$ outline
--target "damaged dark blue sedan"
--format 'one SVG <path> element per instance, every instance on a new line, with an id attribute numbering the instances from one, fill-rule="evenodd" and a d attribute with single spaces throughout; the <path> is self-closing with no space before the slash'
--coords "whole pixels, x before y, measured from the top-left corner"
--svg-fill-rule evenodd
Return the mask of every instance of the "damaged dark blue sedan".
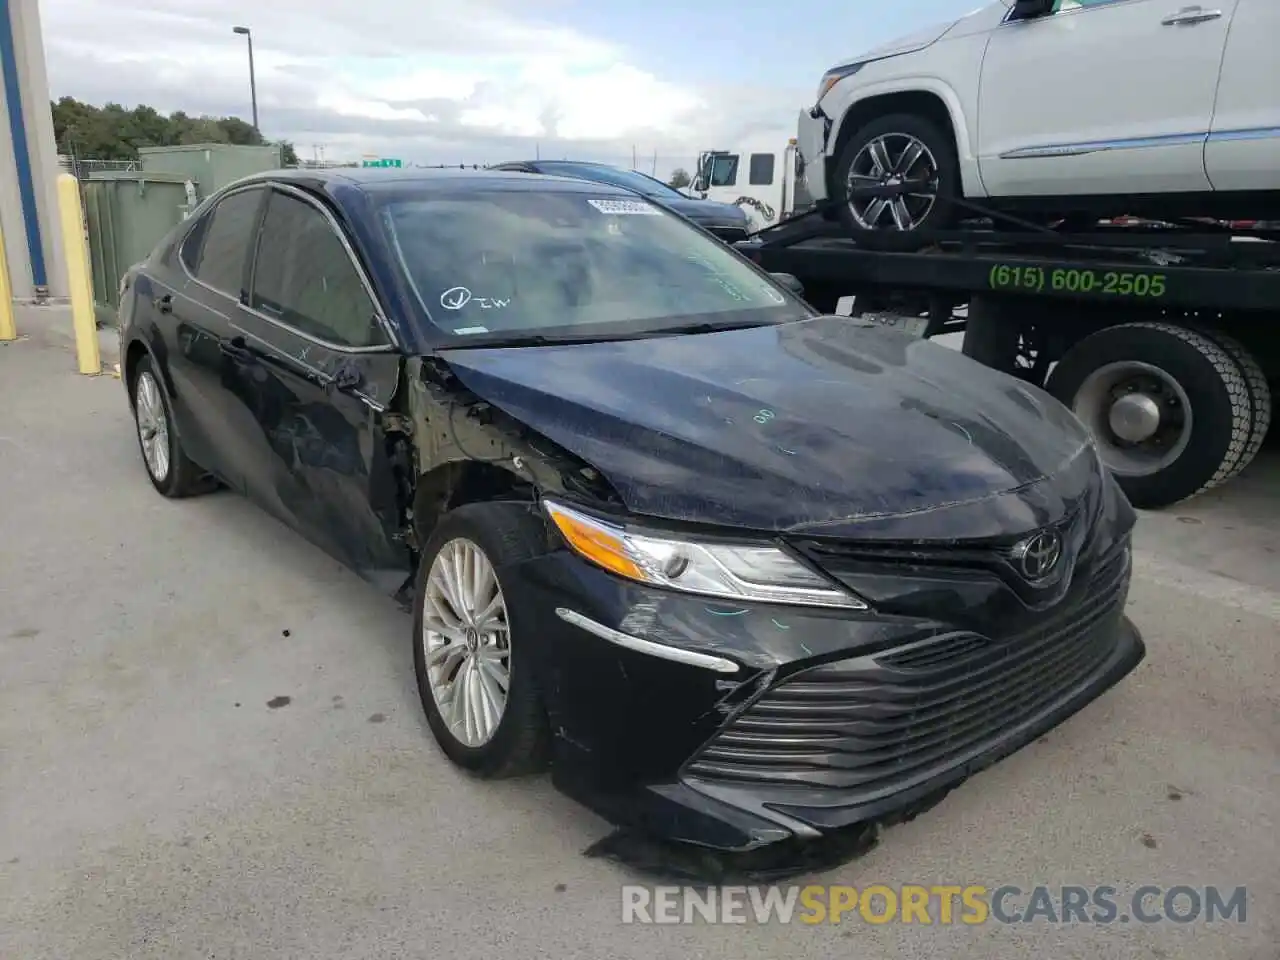
<path id="1" fill-rule="evenodd" d="M 440 747 L 454 763 L 490 778 L 552 767 L 556 784 L 614 820 L 664 838 L 740 852 L 898 818 L 1054 726 L 1120 680 L 1143 658 L 1143 641 L 1125 615 L 1134 514 L 1079 423 L 1047 394 L 945 348 L 853 319 L 818 315 L 786 285 L 670 212 L 609 185 L 515 173 L 339 171 L 255 175 L 210 197 L 122 281 L 120 333 L 125 381 L 149 478 L 163 496 L 177 497 L 230 486 L 413 608 L 412 650 L 423 706 Z"/>

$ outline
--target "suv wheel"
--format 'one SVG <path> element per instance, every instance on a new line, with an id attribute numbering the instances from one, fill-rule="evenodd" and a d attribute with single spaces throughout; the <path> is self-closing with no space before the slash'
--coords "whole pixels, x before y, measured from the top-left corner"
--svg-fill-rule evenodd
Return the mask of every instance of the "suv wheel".
<path id="1" fill-rule="evenodd" d="M 953 200 L 961 195 L 959 166 L 952 138 L 927 118 L 912 114 L 897 114 L 874 119 L 855 131 L 838 158 L 832 189 L 843 224 L 855 236 L 884 231 L 915 236 L 926 230 L 945 228 L 953 220 Z"/>

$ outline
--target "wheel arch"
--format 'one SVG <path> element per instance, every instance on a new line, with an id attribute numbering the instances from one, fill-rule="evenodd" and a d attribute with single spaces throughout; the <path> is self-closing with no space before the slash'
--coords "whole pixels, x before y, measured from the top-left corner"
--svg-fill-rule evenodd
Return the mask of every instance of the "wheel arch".
<path id="1" fill-rule="evenodd" d="M 153 371 L 159 379 L 163 388 L 171 399 L 175 396 L 175 389 L 167 365 L 161 362 L 151 343 L 139 333 L 135 332 L 126 345 L 121 361 L 121 375 L 127 389 L 131 405 L 133 401 L 133 390 L 139 364 L 144 357 L 150 360 Z"/>
<path id="2" fill-rule="evenodd" d="M 537 490 L 532 482 L 509 468 L 509 461 L 495 463 L 476 460 L 458 459 L 440 463 L 418 476 L 413 495 L 411 520 L 417 543 L 424 545 L 443 514 L 466 504 L 497 501 L 536 502 Z"/>
<path id="3" fill-rule="evenodd" d="M 891 84 L 877 84 L 860 90 L 858 96 L 845 107 L 835 124 L 835 133 L 825 157 L 826 179 L 829 184 L 842 151 L 855 132 L 875 118 L 896 113 L 909 113 L 921 115 L 942 126 L 943 130 L 950 133 L 957 152 L 963 192 L 966 197 L 980 197 L 985 195 L 976 161 L 973 156 L 966 117 L 959 97 L 950 86 L 935 78 L 915 78 L 908 85 L 896 80 Z"/>

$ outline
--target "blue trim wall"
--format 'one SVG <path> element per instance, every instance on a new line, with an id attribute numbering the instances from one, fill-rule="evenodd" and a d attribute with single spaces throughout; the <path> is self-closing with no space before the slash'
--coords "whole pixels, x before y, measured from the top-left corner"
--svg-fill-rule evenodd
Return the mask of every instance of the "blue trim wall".
<path id="1" fill-rule="evenodd" d="M 47 276 L 34 181 L 23 109 L 15 40 L 12 26 L 10 0 L 0 0 L 0 66 L 10 127 L 10 133 L 20 194 L 33 286 L 40 287 L 47 286 Z"/>

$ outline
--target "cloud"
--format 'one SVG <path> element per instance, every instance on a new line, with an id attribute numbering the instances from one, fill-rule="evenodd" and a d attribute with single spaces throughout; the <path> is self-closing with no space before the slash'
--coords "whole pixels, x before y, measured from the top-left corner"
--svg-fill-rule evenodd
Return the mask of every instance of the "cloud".
<path id="1" fill-rule="evenodd" d="M 148 0 L 144 9 L 105 0 L 43 0 L 42 7 L 51 92 L 93 102 L 147 103 L 165 111 L 250 116 L 246 49 L 230 28 L 241 23 L 253 28 L 260 120 L 265 135 L 292 140 L 303 157 L 323 145 L 326 157 L 353 159 L 370 152 L 425 163 L 485 163 L 540 154 L 630 163 L 633 148 L 644 169 L 657 153 L 659 174 L 692 162 L 699 148 L 780 145 L 794 130 L 794 111 L 807 91 L 694 88 L 638 67 L 623 48 L 570 27 L 571 17 L 552 0 L 469 0 L 466 4 L 436 0 L 386 0 L 376 3 L 341 0 L 227 0 L 215 7 L 190 0 Z"/>

